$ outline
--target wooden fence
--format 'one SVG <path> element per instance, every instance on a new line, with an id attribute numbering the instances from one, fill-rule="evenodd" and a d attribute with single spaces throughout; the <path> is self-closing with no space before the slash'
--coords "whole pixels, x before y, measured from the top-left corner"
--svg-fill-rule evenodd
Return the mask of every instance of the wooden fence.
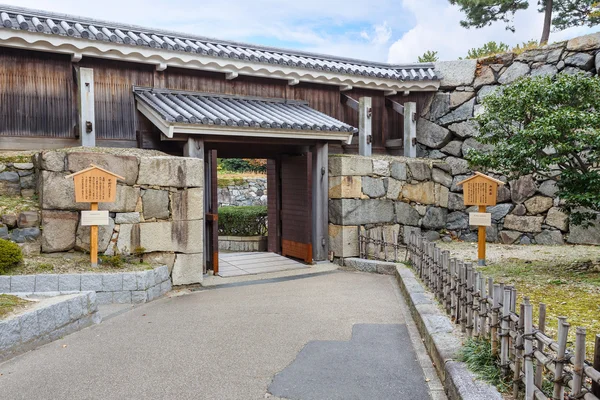
<path id="1" fill-rule="evenodd" d="M 359 257 L 365 259 L 375 259 L 392 262 L 399 262 L 406 259 L 407 253 L 407 246 L 403 245 L 403 239 L 399 234 L 392 231 L 387 233 L 384 228 L 367 230 L 362 226 L 358 226 L 359 250 Z"/>
<path id="2" fill-rule="evenodd" d="M 498 356 L 506 378 L 512 379 L 514 398 L 523 395 L 526 400 L 539 399 L 551 399 L 555 400 L 574 399 L 596 400 L 600 399 L 600 335 L 596 335 L 594 361 L 589 363 L 586 359 L 586 328 L 576 327 L 575 349 L 568 347 L 567 337 L 570 327 L 566 317 L 558 317 L 558 332 L 556 341 L 545 333 L 546 317 L 546 304 L 539 304 L 539 320 L 534 325 L 533 316 L 533 306 L 527 296 L 517 307 L 517 291 L 514 287 L 496 283 L 476 270 L 471 263 L 451 258 L 449 252 L 442 250 L 415 233 L 411 233 L 408 242 L 408 260 L 421 280 L 427 285 L 451 317 L 468 337 L 482 337 L 490 340 L 492 353 Z M 397 239 L 393 243 L 383 244 L 381 240 L 371 243 L 364 234 L 360 234 L 361 255 L 367 255 L 371 258 L 382 259 L 381 252 L 368 252 L 368 243 L 380 247 L 397 246 Z"/>

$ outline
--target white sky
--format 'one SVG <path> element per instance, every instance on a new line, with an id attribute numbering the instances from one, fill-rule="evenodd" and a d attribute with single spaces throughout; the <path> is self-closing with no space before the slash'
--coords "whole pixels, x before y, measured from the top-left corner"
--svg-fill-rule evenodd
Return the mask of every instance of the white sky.
<path id="1" fill-rule="evenodd" d="M 67 0 L 0 0 L 9 4 L 151 27 L 181 31 L 206 36 L 383 62 L 404 63 L 416 62 L 418 56 L 429 50 L 437 50 L 442 60 L 452 60 L 465 55 L 470 48 L 477 47 L 491 40 L 504 42 L 512 46 L 531 39 L 539 40 L 543 18 L 536 10 L 536 1 L 532 0 L 530 9 L 517 13 L 515 19 L 516 33 L 511 33 L 500 23 L 479 30 L 462 28 L 459 24 L 462 15 L 457 6 L 451 6 L 447 0 L 386 0 L 368 1 L 360 0 L 230 0 L 226 1 L 190 0 L 109 0 L 95 1 Z M 579 27 L 551 34 L 550 42 L 599 31 L 598 26 L 593 28 Z"/>

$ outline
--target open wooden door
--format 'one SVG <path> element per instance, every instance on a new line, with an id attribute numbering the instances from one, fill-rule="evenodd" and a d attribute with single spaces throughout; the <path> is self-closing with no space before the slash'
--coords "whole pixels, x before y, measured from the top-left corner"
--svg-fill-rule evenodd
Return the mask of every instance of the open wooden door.
<path id="1" fill-rule="evenodd" d="M 289 256 L 301 259 L 308 263 L 312 263 L 313 259 L 312 240 L 312 162 L 311 152 L 298 156 L 282 156 L 281 161 L 281 251 L 283 256 Z"/>
<path id="2" fill-rule="evenodd" d="M 206 255 L 205 256 L 207 268 L 213 270 L 214 275 L 217 275 L 219 270 L 218 247 L 218 197 L 217 174 L 217 150 L 209 150 L 206 155 L 207 163 L 207 184 L 205 185 L 206 213 L 205 221 L 206 225 L 205 233 L 206 235 L 205 246 Z"/>

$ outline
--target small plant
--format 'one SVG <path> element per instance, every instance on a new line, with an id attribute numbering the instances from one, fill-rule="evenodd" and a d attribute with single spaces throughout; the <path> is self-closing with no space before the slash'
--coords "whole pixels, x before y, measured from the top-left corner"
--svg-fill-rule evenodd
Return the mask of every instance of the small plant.
<path id="1" fill-rule="evenodd" d="M 114 254 L 116 255 L 101 255 L 99 256 L 101 263 L 116 269 L 120 269 L 124 267 L 125 261 L 122 255 L 118 254 Z"/>
<path id="2" fill-rule="evenodd" d="M 29 302 L 29 301 L 18 297 L 13 295 L 4 294 L 0 294 L 0 319 L 1 319 L 18 308 L 23 306 Z"/>
<path id="3" fill-rule="evenodd" d="M 503 374 L 498 357 L 493 355 L 491 349 L 491 344 L 489 340 L 480 338 L 472 338 L 467 340 L 460 354 L 460 361 L 465 362 L 470 370 L 476 374 L 476 376 L 484 381 L 497 387 L 500 392 L 507 392 L 510 387 L 509 383 L 504 379 Z"/>
<path id="4" fill-rule="evenodd" d="M 17 244 L 7 240 L 0 239 L 0 274 L 6 274 L 12 269 L 18 266 L 23 260 L 23 256 L 20 248 Z"/>
<path id="5" fill-rule="evenodd" d="M 41 272 L 51 272 L 54 270 L 54 266 L 52 264 L 48 263 L 41 263 L 36 266 L 36 270 L 40 271 Z"/>

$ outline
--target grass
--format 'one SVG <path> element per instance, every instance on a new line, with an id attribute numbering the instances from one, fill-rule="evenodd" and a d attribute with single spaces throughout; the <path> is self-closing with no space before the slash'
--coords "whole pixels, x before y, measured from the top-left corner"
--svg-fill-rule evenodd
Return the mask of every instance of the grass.
<path id="1" fill-rule="evenodd" d="M 540 261 L 524 261 L 517 259 L 508 259 L 488 266 L 479 268 L 486 276 L 494 278 L 494 281 L 514 285 L 518 292 L 518 302 L 522 301 L 524 295 L 528 296 L 534 305 L 534 322 L 538 319 L 538 306 L 541 302 L 546 304 L 546 333 L 556 339 L 558 316 L 567 316 L 571 327 L 569 333 L 569 340 L 574 344 L 576 327 L 587 327 L 586 344 L 586 357 L 589 361 L 593 356 L 594 339 L 596 334 L 600 333 L 600 263 L 595 260 L 581 260 L 568 263 L 564 262 Z"/>
<path id="2" fill-rule="evenodd" d="M 460 355 L 460 361 L 465 362 L 469 369 L 480 379 L 496 387 L 500 392 L 504 393 L 508 392 L 511 387 L 509 382 L 502 377 L 502 372 L 498 358 L 492 355 L 490 341 L 482 338 L 472 338 L 467 340 L 462 349 Z"/>
<path id="3" fill-rule="evenodd" d="M 222 171 L 218 171 L 218 177 L 217 181 L 218 187 L 225 187 L 235 185 L 240 185 L 244 184 L 244 179 L 266 178 L 266 174 L 262 173 L 248 172 L 240 172 Z"/>
<path id="4" fill-rule="evenodd" d="M 39 206 L 37 196 L 30 199 L 17 196 L 6 196 L 0 195 L 0 215 L 11 214 L 17 214 L 23 211 L 29 211 L 38 210 Z"/>
<path id="5" fill-rule="evenodd" d="M 0 294 L 0 319 L 3 319 L 11 313 L 26 306 L 32 302 L 20 298 L 16 296 L 4 294 Z"/>

